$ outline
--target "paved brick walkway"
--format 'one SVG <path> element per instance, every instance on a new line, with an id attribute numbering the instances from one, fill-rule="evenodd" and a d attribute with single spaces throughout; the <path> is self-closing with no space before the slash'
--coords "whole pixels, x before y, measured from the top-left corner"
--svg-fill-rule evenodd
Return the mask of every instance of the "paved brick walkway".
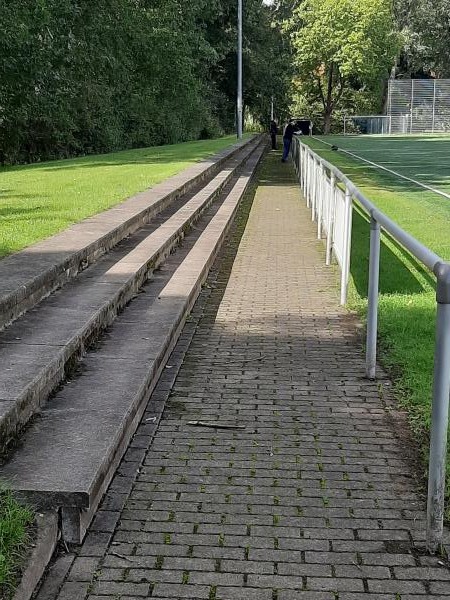
<path id="1" fill-rule="evenodd" d="M 358 600 L 363 595 L 376 600 L 407 600 L 450 597 L 450 572 L 437 558 L 423 556 L 416 548 L 423 544 L 424 511 L 401 444 L 396 437 L 390 408 L 380 396 L 378 384 L 364 380 L 364 364 L 355 319 L 339 307 L 333 272 L 323 266 L 323 245 L 315 240 L 315 229 L 300 198 L 291 167 L 270 156 L 264 164 L 251 214 L 228 281 L 226 260 L 208 289 L 209 298 L 198 306 L 173 359 L 174 363 L 188 350 L 158 428 L 144 421 L 59 595 L 59 600 L 155 598 L 225 600 Z M 174 366 L 153 396 L 146 418 L 156 413 L 175 374 Z M 187 424 L 194 419 L 242 426 L 246 429 L 214 429 Z M 50 594 L 52 576 L 40 597 Z"/>

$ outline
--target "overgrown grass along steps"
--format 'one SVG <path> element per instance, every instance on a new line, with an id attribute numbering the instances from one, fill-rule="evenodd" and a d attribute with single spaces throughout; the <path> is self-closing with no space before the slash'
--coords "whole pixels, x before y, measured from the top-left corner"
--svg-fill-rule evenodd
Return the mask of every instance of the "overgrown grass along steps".
<path id="1" fill-rule="evenodd" d="M 21 446 L 2 469 L 0 476 L 10 481 L 13 487 L 39 508 L 61 509 L 63 535 L 66 541 L 80 542 L 104 492 L 144 412 L 147 400 L 173 348 L 232 221 L 250 179 L 265 149 L 259 145 L 251 155 L 241 174 L 228 181 L 219 198 L 207 211 L 176 253 L 167 260 L 162 270 L 125 309 L 98 346 L 85 357 L 78 375 L 52 398 L 23 437 Z M 149 417 L 154 407 L 150 404 Z"/>
<path id="2" fill-rule="evenodd" d="M 119 248 L 101 259 L 93 266 L 14 323 L 0 334 L 0 362 L 5 367 L 0 374 L 0 429 L 1 449 L 5 451 L 10 441 L 16 439 L 20 431 L 45 403 L 48 397 L 72 369 L 89 345 L 93 343 L 104 329 L 111 324 L 117 315 L 138 292 L 141 287 L 174 249 L 193 225 L 259 145 L 260 140 L 256 140 L 243 148 L 224 165 L 221 171 L 196 193 L 184 196 L 161 216 L 158 222 L 154 222 L 129 239 Z"/>
<path id="3" fill-rule="evenodd" d="M 63 232 L 0 260 L 0 329 L 11 322 L 57 288 L 62 286 L 122 240 L 136 231 L 178 198 L 217 173 L 226 160 L 252 141 L 251 137 L 197 163 L 121 203 L 116 204 L 131 193 L 177 170 L 208 153 L 206 147 L 217 148 L 232 141 L 228 138 L 211 142 L 206 146 L 191 143 L 167 148 L 139 150 L 110 155 L 3 170 L 3 186 L 10 186 L 17 197 L 33 195 L 29 185 L 17 182 L 18 174 L 24 175 L 39 189 L 45 186 L 47 199 L 35 206 L 18 208 L 8 204 L 8 193 L 3 200 L 5 214 L 15 216 L 13 224 L 0 214 L 0 257 L 15 247 L 6 240 L 17 237 L 15 221 L 22 227 L 27 224 L 29 235 L 39 237 L 37 225 L 47 218 L 53 223 L 53 212 L 58 213 L 60 204 L 65 205 L 66 216 L 61 225 L 67 224 L 115 203 L 113 208 L 79 222 Z M 72 174 L 75 170 L 78 174 L 76 180 L 80 195 L 73 189 Z M 20 220 L 16 214 L 17 209 L 34 215 Z M 53 207 L 47 214 L 47 204 Z M 32 241 L 33 237 L 23 238 Z"/>

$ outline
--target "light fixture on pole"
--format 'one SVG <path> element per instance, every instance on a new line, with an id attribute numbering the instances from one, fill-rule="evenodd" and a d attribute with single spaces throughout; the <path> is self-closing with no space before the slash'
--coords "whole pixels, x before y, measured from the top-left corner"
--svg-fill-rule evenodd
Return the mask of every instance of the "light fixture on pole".
<path id="1" fill-rule="evenodd" d="M 242 38 L 243 0 L 238 0 L 238 46 L 237 85 L 237 135 L 238 139 L 242 139 L 243 123 L 243 106 L 242 83 Z"/>

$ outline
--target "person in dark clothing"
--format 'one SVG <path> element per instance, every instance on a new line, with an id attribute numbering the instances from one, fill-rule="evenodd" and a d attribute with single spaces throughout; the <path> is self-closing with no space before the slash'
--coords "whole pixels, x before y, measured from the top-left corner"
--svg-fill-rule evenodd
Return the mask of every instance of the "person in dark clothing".
<path id="1" fill-rule="evenodd" d="M 276 150 L 277 148 L 277 138 L 278 128 L 277 124 L 275 120 L 271 120 L 270 125 L 270 134 L 271 138 L 272 150 Z"/>
<path id="2" fill-rule="evenodd" d="M 285 129 L 283 136 L 283 153 L 282 162 L 286 162 L 288 157 L 292 141 L 293 136 L 297 129 L 295 120 L 291 119 Z"/>

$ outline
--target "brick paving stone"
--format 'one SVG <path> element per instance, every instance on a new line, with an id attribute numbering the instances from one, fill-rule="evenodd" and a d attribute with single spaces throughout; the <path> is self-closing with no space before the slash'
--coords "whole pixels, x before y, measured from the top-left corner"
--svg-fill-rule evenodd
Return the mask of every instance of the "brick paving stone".
<path id="1" fill-rule="evenodd" d="M 196 305 L 170 362 L 182 361 L 181 368 L 165 372 L 150 401 L 148 409 L 57 600 L 123 600 L 183 598 L 195 600 L 359 600 L 364 593 L 368 600 L 388 600 L 450 597 L 449 570 L 434 557 L 424 557 L 415 545 L 423 545 L 424 503 L 413 478 L 408 476 L 409 463 L 395 430 L 391 399 L 379 396 L 378 383 L 366 380 L 357 319 L 338 305 L 337 270 L 324 266 L 324 249 L 299 192 L 291 166 L 279 164 L 278 154 L 266 157 L 248 222 L 245 227 L 246 200 L 238 219 L 236 232 L 226 245 Z M 167 397 L 162 419 L 157 430 L 144 420 L 162 408 Z M 230 429 L 190 426 L 194 419 L 230 425 Z"/>

